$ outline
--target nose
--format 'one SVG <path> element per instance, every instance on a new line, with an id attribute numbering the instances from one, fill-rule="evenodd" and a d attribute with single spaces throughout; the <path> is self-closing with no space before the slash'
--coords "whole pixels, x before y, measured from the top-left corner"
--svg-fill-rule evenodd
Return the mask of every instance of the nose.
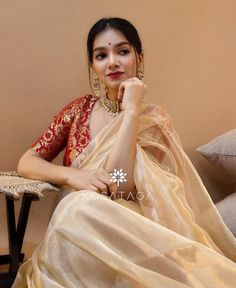
<path id="1" fill-rule="evenodd" d="M 110 69 L 114 68 L 119 66 L 119 62 L 115 54 L 114 53 L 110 53 L 108 57 L 108 65 Z"/>

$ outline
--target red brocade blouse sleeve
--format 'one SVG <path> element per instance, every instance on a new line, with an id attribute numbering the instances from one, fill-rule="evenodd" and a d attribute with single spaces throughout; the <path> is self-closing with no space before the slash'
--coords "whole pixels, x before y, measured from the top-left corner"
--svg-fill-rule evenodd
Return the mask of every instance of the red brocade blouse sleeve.
<path id="1" fill-rule="evenodd" d="M 47 130 L 43 134 L 43 135 L 38 138 L 36 142 L 31 145 L 32 149 L 35 151 L 47 161 L 52 161 L 65 147 L 67 143 L 69 132 L 75 116 L 79 114 L 85 100 L 85 96 L 76 99 L 69 104 L 60 112 L 55 116 L 53 121 Z"/>

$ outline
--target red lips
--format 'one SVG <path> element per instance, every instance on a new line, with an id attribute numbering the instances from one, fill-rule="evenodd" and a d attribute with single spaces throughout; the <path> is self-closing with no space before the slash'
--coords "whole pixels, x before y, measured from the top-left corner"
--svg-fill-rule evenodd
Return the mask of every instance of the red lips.
<path id="1" fill-rule="evenodd" d="M 123 74 L 125 72 L 116 71 L 118 72 L 112 72 L 107 75 L 110 76 L 111 76 L 119 74 Z"/>
<path id="2" fill-rule="evenodd" d="M 125 73 L 123 72 L 118 71 L 116 72 L 112 72 L 108 74 L 107 74 L 110 78 L 115 79 L 113 78 L 118 78 L 123 74 Z"/>

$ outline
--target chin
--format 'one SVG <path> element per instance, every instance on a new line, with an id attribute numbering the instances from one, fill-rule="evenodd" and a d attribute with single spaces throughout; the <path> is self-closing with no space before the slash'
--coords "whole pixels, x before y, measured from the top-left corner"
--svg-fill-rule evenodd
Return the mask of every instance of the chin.
<path id="1" fill-rule="evenodd" d="M 114 89 L 118 89 L 120 85 L 123 81 L 122 81 L 118 80 L 120 81 L 115 81 L 112 83 L 107 83 L 106 87 Z"/>

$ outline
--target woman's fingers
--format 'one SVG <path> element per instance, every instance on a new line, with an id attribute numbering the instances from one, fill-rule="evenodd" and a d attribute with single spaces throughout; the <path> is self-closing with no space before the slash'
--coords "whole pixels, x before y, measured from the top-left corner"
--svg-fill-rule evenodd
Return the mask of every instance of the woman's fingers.
<path id="1" fill-rule="evenodd" d="M 112 194 L 116 194 L 117 188 L 117 184 L 113 182 L 111 177 L 104 169 L 104 173 L 101 177 L 100 180 L 107 186 L 108 190 L 109 193 Z"/>
<path id="2" fill-rule="evenodd" d="M 109 191 L 111 195 L 116 195 L 117 191 L 117 184 L 111 181 L 113 180 L 110 180 L 110 182 L 110 183 L 108 187 L 109 187 Z"/>
<path id="3" fill-rule="evenodd" d="M 95 192 L 100 194 L 107 195 L 108 197 L 109 193 L 105 190 L 104 191 L 100 190 L 97 186 L 99 186 L 95 184 L 93 185 L 89 185 L 87 189 L 90 190 L 94 191 Z"/>
<path id="4" fill-rule="evenodd" d="M 139 109 L 146 90 L 146 85 L 136 77 L 134 77 L 126 80 L 121 83 L 119 87 L 117 99 L 121 104 L 121 110 L 132 109 Z M 132 96 L 132 97 L 129 96 L 133 95 Z"/>
<path id="5" fill-rule="evenodd" d="M 99 177 L 98 179 L 102 182 L 103 182 L 104 185 L 106 185 L 108 193 L 111 194 L 116 194 L 117 188 L 117 184 L 113 182 L 112 181 L 111 177 L 108 173 L 108 172 L 103 169 L 100 169 Z M 104 189 L 103 190 L 104 192 Z"/>
<path id="6" fill-rule="evenodd" d="M 100 193 L 99 189 L 96 187 L 92 185 L 89 185 L 86 190 L 87 190 L 87 189 L 95 192 Z"/>
<path id="7" fill-rule="evenodd" d="M 100 193 L 109 195 L 109 190 L 107 185 L 102 181 L 98 179 L 94 179 L 91 184 L 97 188 L 98 189 Z"/>
<path id="8" fill-rule="evenodd" d="M 77 181 L 72 182 L 72 180 L 70 185 L 78 190 L 90 189 L 90 190 L 106 195 L 116 194 L 117 188 L 117 187 L 116 183 L 112 182 L 111 177 L 105 169 L 102 168 L 98 169 L 83 171 L 84 170 L 79 171 L 79 176 L 81 177 L 76 177 Z"/>
<path id="9" fill-rule="evenodd" d="M 122 82 L 119 87 L 117 98 L 118 101 L 121 102 L 122 102 L 123 97 L 125 88 L 125 82 Z"/>

